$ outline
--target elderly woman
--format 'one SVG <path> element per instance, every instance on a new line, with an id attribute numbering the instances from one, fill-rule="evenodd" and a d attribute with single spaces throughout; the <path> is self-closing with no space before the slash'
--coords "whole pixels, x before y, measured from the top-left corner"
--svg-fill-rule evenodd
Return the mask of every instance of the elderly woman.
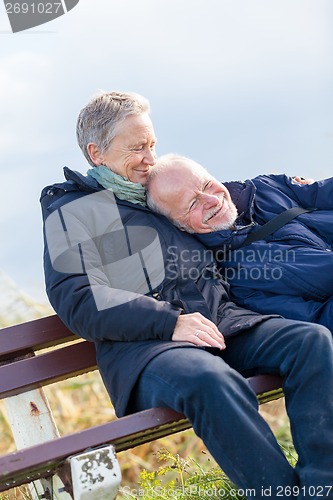
<path id="1" fill-rule="evenodd" d="M 80 113 L 77 125 L 77 135 L 78 143 L 85 157 L 93 168 L 87 173 L 95 178 L 103 187 L 112 189 L 118 198 L 145 205 L 145 191 L 143 187 L 147 180 L 150 168 L 156 163 L 155 145 L 156 139 L 152 123 L 149 116 L 149 104 L 147 100 L 138 94 L 127 94 L 114 92 L 107 94 L 102 94 L 93 99 Z"/>
<path id="2" fill-rule="evenodd" d="M 333 393 L 333 355 L 332 336 L 324 327 L 262 315 L 238 307 L 230 301 L 224 282 L 217 278 L 211 255 L 192 235 L 179 231 L 164 217 L 153 213 L 146 207 L 144 187 L 148 173 L 155 163 L 155 135 L 149 116 L 149 103 L 137 94 L 113 92 L 94 97 L 80 113 L 77 128 L 78 143 L 91 166 L 87 176 L 65 169 L 66 182 L 44 188 L 41 199 L 44 221 L 45 242 L 44 263 L 47 292 L 54 309 L 69 328 L 83 338 L 95 342 L 99 369 L 118 415 L 157 406 L 165 406 L 184 413 L 219 464 L 239 488 L 255 490 L 255 498 L 261 498 L 266 488 L 315 487 L 332 483 L 333 429 L 333 404 L 330 398 L 322 398 L 316 388 L 323 385 Z M 256 396 L 240 373 L 259 373 L 268 371 L 284 375 L 286 399 L 300 461 L 296 472 L 286 461 L 274 436 L 258 412 Z M 314 414 L 321 427 L 313 426 Z"/>

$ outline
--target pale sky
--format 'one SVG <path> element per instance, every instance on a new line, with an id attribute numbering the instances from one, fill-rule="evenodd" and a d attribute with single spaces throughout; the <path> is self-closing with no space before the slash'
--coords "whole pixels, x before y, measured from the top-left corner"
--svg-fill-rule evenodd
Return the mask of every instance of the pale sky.
<path id="1" fill-rule="evenodd" d="M 157 152 L 163 154 L 172 151 L 192 157 L 203 164 L 220 180 L 251 178 L 261 173 L 279 172 L 322 178 L 331 176 L 333 171 L 333 1 L 327 0 L 80 0 L 79 4 L 65 15 L 44 25 L 12 35 L 3 2 L 0 3 L 0 124 L 1 172 L 0 221 L 3 235 L 0 253 L 0 269 L 12 277 L 22 289 L 39 299 L 43 298 L 42 235 L 39 196 L 42 186 L 63 180 L 62 169 L 65 165 L 85 173 L 88 167 L 76 144 L 75 125 L 78 112 L 98 90 L 134 90 L 150 99 L 153 121 L 158 139 Z"/>

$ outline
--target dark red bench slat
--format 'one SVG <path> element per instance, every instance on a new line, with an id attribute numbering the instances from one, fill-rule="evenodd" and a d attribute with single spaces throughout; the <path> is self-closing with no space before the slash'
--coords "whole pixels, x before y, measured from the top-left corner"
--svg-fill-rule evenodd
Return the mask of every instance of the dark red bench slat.
<path id="1" fill-rule="evenodd" d="M 94 344 L 86 341 L 82 341 L 72 345 L 56 349 L 43 354 L 0 366 L 0 398 L 4 398 L 30 390 L 41 386 L 46 385 L 90 371 L 97 368 L 95 354 L 95 349 Z M 281 377 L 274 375 L 258 375 L 248 379 L 250 384 L 257 395 L 274 391 L 281 391 L 282 381 Z"/>
<path id="2" fill-rule="evenodd" d="M 69 330 L 63 323 L 57 315 L 51 316 L 4 328 L 0 330 L 0 361 L 9 359 L 14 356 L 16 357 L 23 353 L 42 349 L 48 347 L 57 345 L 63 342 L 79 338 Z"/>
<path id="3" fill-rule="evenodd" d="M 54 472 L 67 457 L 84 451 L 89 448 L 111 443 L 115 446 L 116 451 L 122 451 L 135 446 L 191 427 L 183 415 L 169 409 L 156 408 L 141 412 L 95 427 L 50 441 L 0 457 L 0 492 L 13 487 L 12 480 L 15 479 L 15 486 L 26 484 L 28 475 L 30 481 L 50 475 L 50 471 Z"/>
<path id="4" fill-rule="evenodd" d="M 94 344 L 86 341 L 82 341 L 74 344 L 32 357 L 0 366 L 0 397 L 1 399 L 56 382 L 96 369 L 96 357 Z"/>
<path id="5" fill-rule="evenodd" d="M 252 388 L 258 397 L 260 404 L 263 404 L 264 402 L 273 400 L 283 396 L 282 386 L 283 380 L 282 376 L 277 375 L 265 374 L 261 374 L 251 377 L 249 377 L 248 380 Z M 272 397 L 274 393 L 277 397 Z"/>

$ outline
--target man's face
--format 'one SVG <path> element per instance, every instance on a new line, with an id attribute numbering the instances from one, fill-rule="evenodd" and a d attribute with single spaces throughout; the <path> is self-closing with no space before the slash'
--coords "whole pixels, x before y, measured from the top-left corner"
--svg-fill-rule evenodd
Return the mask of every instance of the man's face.
<path id="1" fill-rule="evenodd" d="M 114 172 L 126 178 L 135 183 L 139 183 L 143 185 L 146 183 L 150 168 L 156 163 L 155 145 L 156 139 L 151 120 L 147 114 L 128 116 L 118 127 L 117 134 L 111 143 L 110 147 L 102 156 L 102 162 Z"/>
<path id="2" fill-rule="evenodd" d="M 188 231 L 199 233 L 208 233 L 216 230 L 227 229 L 233 225 L 237 217 L 237 210 L 231 199 L 229 192 L 226 187 L 209 174 L 198 164 L 190 160 L 176 160 L 162 171 L 152 180 L 149 190 L 156 204 L 165 209 L 170 219 L 179 223 Z"/>

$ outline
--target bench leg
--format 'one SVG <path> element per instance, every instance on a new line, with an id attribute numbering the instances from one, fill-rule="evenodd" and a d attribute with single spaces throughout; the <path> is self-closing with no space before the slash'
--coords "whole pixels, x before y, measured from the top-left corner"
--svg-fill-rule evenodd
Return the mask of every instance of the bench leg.
<path id="1" fill-rule="evenodd" d="M 113 500 L 117 495 L 121 479 L 121 473 L 119 465 L 113 446 L 109 445 L 100 448 L 88 451 L 70 458 L 69 460 L 71 468 L 73 490 L 74 500 Z"/>
<path id="2" fill-rule="evenodd" d="M 37 389 L 15 396 L 9 397 L 3 400 L 3 405 L 13 436 L 17 449 L 20 449 L 35 445 L 59 437 L 59 433 L 55 422 L 47 399 L 43 389 Z M 52 480 L 44 479 L 30 484 L 29 487 L 32 498 L 36 500 L 42 498 L 44 493 L 54 491 L 52 498 L 57 499 L 68 500 L 73 497 L 63 492 L 61 496 L 56 494 L 58 490 L 63 485 L 59 478 L 55 476 Z"/>

